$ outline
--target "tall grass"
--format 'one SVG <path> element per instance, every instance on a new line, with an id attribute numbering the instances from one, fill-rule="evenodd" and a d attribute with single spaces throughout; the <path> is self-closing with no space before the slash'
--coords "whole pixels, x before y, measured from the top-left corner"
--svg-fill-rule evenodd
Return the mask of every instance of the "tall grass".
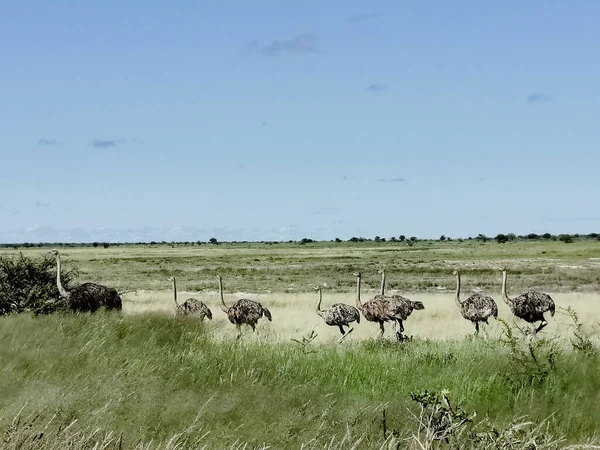
<path id="1" fill-rule="evenodd" d="M 339 345 L 310 342 L 306 345 L 246 339 L 226 341 L 213 339 L 215 325 L 155 315 L 124 316 L 107 313 L 95 315 L 13 316 L 0 320 L 0 433 L 30 442 L 46 428 L 48 442 L 65 438 L 64 427 L 85 441 L 93 432 L 98 440 L 109 439 L 106 448 L 133 448 L 150 443 L 147 448 L 166 448 L 170 439 L 179 434 L 179 448 L 296 448 L 334 448 L 326 445 L 339 445 L 344 448 L 380 448 L 391 443 L 383 438 L 381 414 L 385 408 L 387 429 L 397 442 L 409 443 L 417 430 L 415 416 L 419 408 L 411 399 L 411 393 L 427 390 L 438 391 L 445 389 L 468 411 L 477 411 L 477 417 L 487 417 L 499 429 L 510 427 L 514 420 L 525 415 L 535 423 L 545 423 L 553 435 L 564 437 L 566 443 L 583 441 L 593 436 L 600 425 L 600 375 L 598 354 L 573 351 L 565 345 L 552 346 L 552 362 L 548 363 L 548 343 L 530 344 L 526 337 L 516 341 L 517 346 L 535 345 L 540 361 L 530 361 L 522 351 L 504 342 L 476 338 L 457 341 L 429 341 L 416 339 L 408 343 L 373 340 Z M 537 378 L 522 370 L 523 361 L 535 368 L 539 363 L 547 373 Z"/>

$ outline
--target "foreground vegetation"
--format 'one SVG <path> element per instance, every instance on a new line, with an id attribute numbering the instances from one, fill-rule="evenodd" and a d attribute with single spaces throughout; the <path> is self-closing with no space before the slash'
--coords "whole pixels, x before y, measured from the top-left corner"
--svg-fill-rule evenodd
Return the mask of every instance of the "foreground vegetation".
<path id="1" fill-rule="evenodd" d="M 523 445 L 502 448 L 525 448 L 524 440 L 536 438 L 540 448 L 552 448 L 577 442 L 587 442 L 600 426 L 600 371 L 596 343 L 580 328 L 580 337 L 560 342 L 525 336 L 505 325 L 502 339 L 474 339 L 435 342 L 416 339 L 407 343 L 373 340 L 343 345 L 268 341 L 253 337 L 225 341 L 213 339 L 216 325 L 155 315 L 124 316 L 115 312 L 92 315 L 11 316 L 0 319 L 0 430 L 4 435 L 3 448 L 41 448 L 42 444 L 66 447 L 66 438 L 75 440 L 71 448 L 92 448 L 96 442 L 105 442 L 105 448 L 132 448 L 141 443 L 153 443 L 145 448 L 303 448 L 358 448 L 421 448 L 438 431 L 453 424 L 458 428 L 447 435 L 451 446 L 494 448 L 489 440 L 507 433 Z M 433 397 L 440 398 L 444 388 L 457 411 L 449 423 L 439 404 L 432 414 Z M 514 432 L 511 423 L 531 421 L 541 426 L 527 425 Z M 422 406 L 430 428 L 418 426 Z"/>
<path id="2" fill-rule="evenodd" d="M 134 289 L 155 290 L 169 289 L 168 276 L 175 275 L 181 287 L 191 291 L 214 291 L 216 287 L 214 275 L 222 274 L 228 292 L 306 292 L 314 282 L 326 282 L 333 292 L 351 292 L 354 288 L 353 272 L 359 269 L 363 274 L 364 290 L 377 289 L 380 279 L 376 269 L 384 265 L 388 273 L 388 288 L 407 292 L 432 291 L 455 284 L 451 273 L 454 268 L 462 268 L 471 285 L 490 290 L 498 291 L 502 280 L 495 266 L 504 265 L 509 269 L 510 285 L 513 289 L 539 289 L 554 292 L 591 292 L 600 290 L 600 241 L 593 239 L 581 239 L 569 244 L 551 240 L 518 240 L 500 244 L 495 241 L 472 240 L 464 241 L 420 241 L 410 245 L 405 242 L 335 242 L 268 244 L 177 245 L 173 246 L 154 245 L 66 248 L 62 250 L 64 270 L 79 268 L 79 277 L 75 280 L 99 282 L 115 288 L 121 292 Z M 49 252 L 47 248 L 20 249 L 28 257 L 38 257 Z M 11 249 L 1 249 L 0 255 L 16 255 L 18 251 Z"/>

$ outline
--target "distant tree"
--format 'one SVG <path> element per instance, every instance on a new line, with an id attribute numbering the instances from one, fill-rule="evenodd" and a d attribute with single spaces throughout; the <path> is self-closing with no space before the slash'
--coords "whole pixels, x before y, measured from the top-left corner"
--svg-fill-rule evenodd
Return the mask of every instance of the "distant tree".
<path id="1" fill-rule="evenodd" d="M 209 242 L 214 245 L 218 245 L 218 240 L 216 238 L 212 237 L 213 238 L 210 238 Z"/>
<path id="2" fill-rule="evenodd" d="M 443 242 L 443 241 L 447 240 L 446 239 L 445 235 L 441 235 L 439 239 L 439 240 Z"/>
<path id="3" fill-rule="evenodd" d="M 547 240 L 550 239 L 551 239 L 552 235 L 549 233 L 543 233 L 545 234 L 541 235 L 542 238 Z"/>
<path id="4" fill-rule="evenodd" d="M 400 235 L 398 239 L 399 239 L 400 242 L 404 242 L 406 239 L 405 235 Z"/>
<path id="5" fill-rule="evenodd" d="M 531 240 L 536 240 L 540 238 L 540 236 L 534 233 L 531 233 L 526 236 L 526 239 Z"/>
<path id="6" fill-rule="evenodd" d="M 517 236 L 513 233 L 509 233 L 506 235 L 509 241 L 513 241 L 517 240 Z"/>
<path id="7" fill-rule="evenodd" d="M 391 236 L 389 240 L 392 242 L 397 242 L 397 238 L 395 236 Z"/>
<path id="8" fill-rule="evenodd" d="M 410 236 L 410 241 L 414 242 L 413 243 L 417 241 L 418 240 L 417 237 L 413 236 L 411 238 Z"/>
<path id="9" fill-rule="evenodd" d="M 379 236 L 375 236 L 374 240 L 376 241 L 374 242 L 381 242 L 381 237 Z"/>
<path id="10" fill-rule="evenodd" d="M 105 242 L 104 244 L 103 242 L 103 248 L 107 249 L 108 247 L 109 249 L 110 244 Z"/>
<path id="11" fill-rule="evenodd" d="M 558 240 L 565 243 L 573 243 L 574 241 L 572 236 L 568 234 L 561 234 L 558 236 Z"/>
<path id="12" fill-rule="evenodd" d="M 304 245 L 305 244 L 315 242 L 311 239 L 307 238 L 303 238 L 300 242 L 300 244 Z"/>
<path id="13" fill-rule="evenodd" d="M 341 243 L 343 241 L 339 238 L 335 238 L 335 242 L 337 243 Z"/>
<path id="14" fill-rule="evenodd" d="M 489 237 L 484 234 L 479 234 L 476 239 L 484 242 L 484 244 L 487 240 L 491 239 Z"/>
<path id="15" fill-rule="evenodd" d="M 99 244 L 97 243 L 99 242 L 95 242 L 92 244 L 94 248 L 98 247 Z"/>
<path id="16" fill-rule="evenodd" d="M 498 234 L 495 238 L 496 241 L 501 244 L 508 242 L 509 240 L 508 236 L 503 234 Z"/>
<path id="17" fill-rule="evenodd" d="M 353 242 L 355 242 L 353 243 L 359 242 L 359 238 L 357 237 L 353 237 L 348 241 Z"/>

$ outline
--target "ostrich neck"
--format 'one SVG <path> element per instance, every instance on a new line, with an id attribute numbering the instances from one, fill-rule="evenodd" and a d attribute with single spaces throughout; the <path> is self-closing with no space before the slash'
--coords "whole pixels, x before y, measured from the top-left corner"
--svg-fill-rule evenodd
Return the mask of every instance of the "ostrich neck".
<path id="1" fill-rule="evenodd" d="M 176 280 L 173 277 L 172 285 L 173 283 L 173 288 L 174 302 L 176 307 L 178 307 L 177 294 Z"/>
<path id="2" fill-rule="evenodd" d="M 386 279 L 385 272 L 386 271 L 382 272 L 382 278 L 380 291 L 380 295 L 383 296 L 385 293 L 385 285 Z"/>
<path id="3" fill-rule="evenodd" d="M 360 295 L 361 287 L 361 276 L 357 277 L 357 296 L 356 300 L 357 308 L 361 309 L 362 307 L 361 299 Z"/>
<path id="4" fill-rule="evenodd" d="M 319 290 L 319 301 L 317 305 L 317 309 L 316 310 L 318 315 L 321 316 L 322 316 L 321 304 L 322 302 L 322 292 L 320 288 Z"/>
<path id="5" fill-rule="evenodd" d="M 220 298 L 222 305 L 224 311 L 227 312 L 227 306 L 224 301 L 223 287 L 221 278 L 219 278 L 219 288 Z"/>
<path id="6" fill-rule="evenodd" d="M 508 298 L 506 287 L 507 277 L 507 273 L 508 272 L 504 271 L 503 272 L 502 292 L 503 300 L 509 305 L 513 304 L 512 303 L 512 301 L 509 296 Z"/>
<path id="7" fill-rule="evenodd" d="M 456 273 L 458 274 L 456 275 L 457 281 L 456 295 L 455 299 L 456 303 L 459 307 L 462 306 L 462 302 L 460 301 L 460 297 L 461 281 L 460 274 Z"/>
<path id="8" fill-rule="evenodd" d="M 59 254 L 57 253 L 56 257 L 57 271 L 57 286 L 60 296 L 65 298 L 69 298 L 70 295 L 68 291 L 65 290 L 61 282 L 61 263 Z"/>

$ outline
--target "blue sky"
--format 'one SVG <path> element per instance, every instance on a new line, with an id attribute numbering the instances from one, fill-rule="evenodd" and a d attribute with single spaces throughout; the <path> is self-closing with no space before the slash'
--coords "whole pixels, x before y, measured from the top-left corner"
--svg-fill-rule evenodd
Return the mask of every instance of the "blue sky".
<path id="1" fill-rule="evenodd" d="M 419 237 L 460 236 L 506 232 L 599 232 L 600 226 L 598 169 L 600 165 L 598 113 L 600 108 L 599 1 L 417 2 L 304 1 L 202 2 L 115 1 L 90 2 L 34 0 L 0 2 L 0 123 L 2 174 L 0 181 L 0 242 L 30 241 L 159 240 L 249 240 L 414 235 Z"/>

